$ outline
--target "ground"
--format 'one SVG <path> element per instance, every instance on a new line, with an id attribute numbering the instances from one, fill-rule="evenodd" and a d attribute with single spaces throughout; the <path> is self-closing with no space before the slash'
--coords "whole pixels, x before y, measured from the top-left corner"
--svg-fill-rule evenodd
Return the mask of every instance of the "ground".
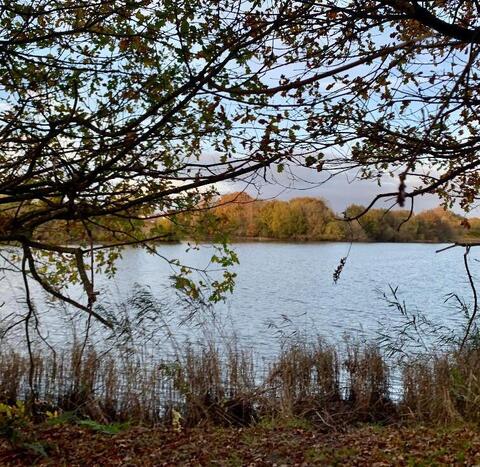
<path id="1" fill-rule="evenodd" d="M 470 426 L 445 428 L 417 426 L 413 427 L 386 427 L 367 425 L 340 432 L 331 429 L 327 432 L 302 421 L 296 420 L 282 423 L 262 423 L 258 426 L 245 428 L 223 428 L 204 426 L 178 432 L 171 430 L 134 427 L 120 430 L 94 424 L 90 427 L 76 424 L 52 425 L 44 424 L 28 428 L 15 448 L 5 440 L 0 449 L 0 465 L 97 466 L 234 466 L 291 466 L 332 465 L 380 466 L 395 465 L 469 465 L 480 464 L 480 429 Z"/>

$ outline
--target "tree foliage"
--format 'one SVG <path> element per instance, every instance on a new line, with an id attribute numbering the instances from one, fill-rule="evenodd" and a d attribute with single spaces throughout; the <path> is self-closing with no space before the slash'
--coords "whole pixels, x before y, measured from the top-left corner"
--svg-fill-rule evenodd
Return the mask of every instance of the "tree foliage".
<path id="1" fill-rule="evenodd" d="M 294 198 L 288 201 L 276 200 L 269 201 L 256 199 L 243 192 L 222 196 L 216 200 L 216 204 L 211 213 L 194 214 L 194 218 L 202 224 L 207 224 L 201 217 L 214 215 L 215 222 L 209 222 L 210 228 L 204 231 L 204 235 L 213 237 L 220 232 L 232 239 L 267 239 L 305 241 L 425 242 L 446 242 L 460 240 L 476 240 L 480 234 L 480 218 L 468 218 L 469 227 L 465 228 L 465 218 L 440 207 L 414 214 L 404 210 L 370 209 L 360 219 L 350 222 L 345 222 L 340 215 L 334 213 L 322 199 L 308 197 Z M 353 204 L 347 207 L 344 216 L 353 218 L 366 210 L 365 206 Z"/>
<path id="2" fill-rule="evenodd" d="M 55 296 L 63 296 L 38 267 L 40 253 L 56 256 L 55 265 L 71 261 L 88 297 L 88 305 L 75 304 L 90 313 L 95 294 L 85 258 L 89 253 L 97 266 L 112 267 L 112 257 L 86 243 L 78 247 L 63 247 L 35 234 L 53 222 L 74 223 L 90 240 L 93 227 L 117 234 L 117 246 L 160 238 L 166 233 L 151 231 L 138 236 L 132 225 L 139 219 L 167 217 L 195 209 L 213 196 L 217 182 L 259 175 L 268 178 L 267 168 L 286 173 L 296 164 L 329 175 L 357 168 L 361 177 L 379 179 L 388 174 L 398 177 L 398 189 L 378 196 L 395 198 L 400 205 L 425 193 L 437 193 L 449 206 L 456 198 L 467 210 L 476 199 L 480 183 L 478 172 L 479 115 L 478 86 L 479 5 L 472 1 L 358 0 L 326 1 L 286 0 L 212 0 L 154 1 L 13 0 L 0 6 L 0 203 L 2 208 L 0 241 L 21 244 L 23 259 L 21 268 Z M 296 221 L 288 211 L 271 222 L 286 233 Z"/>

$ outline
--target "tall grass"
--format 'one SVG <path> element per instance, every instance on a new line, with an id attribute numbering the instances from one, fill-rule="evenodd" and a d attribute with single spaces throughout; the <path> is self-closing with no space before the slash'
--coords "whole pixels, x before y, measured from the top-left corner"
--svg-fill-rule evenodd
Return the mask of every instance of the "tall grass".
<path id="1" fill-rule="evenodd" d="M 104 423 L 126 420 L 149 424 L 170 423 L 173 413 L 181 413 L 183 426 L 206 422 L 220 424 L 248 424 L 265 417 L 307 417 L 328 427 L 346 423 L 371 421 L 384 422 L 415 421 L 438 423 L 457 421 L 480 422 L 480 350 L 472 350 L 403 362 L 398 368 L 391 365 L 374 345 L 350 345 L 345 354 L 320 340 L 310 344 L 293 344 L 284 350 L 269 364 L 258 364 L 250 353 L 240 351 L 233 347 L 222 351 L 213 344 L 201 347 L 187 346 L 176 359 L 167 361 L 148 360 L 133 353 L 99 353 L 92 347 L 82 349 L 75 347 L 60 354 L 37 352 L 34 356 L 33 388 L 36 400 L 31 409 L 40 417 L 48 411 L 66 411 Z M 11 404 L 18 400 L 29 400 L 31 389 L 29 383 L 30 359 L 11 349 L 0 352 L 0 402 Z M 398 376 L 394 381 L 392 372 Z"/>

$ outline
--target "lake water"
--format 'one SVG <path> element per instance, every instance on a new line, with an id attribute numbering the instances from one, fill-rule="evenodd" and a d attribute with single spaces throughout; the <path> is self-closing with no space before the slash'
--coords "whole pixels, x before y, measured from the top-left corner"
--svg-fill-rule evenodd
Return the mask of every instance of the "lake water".
<path id="1" fill-rule="evenodd" d="M 175 292 L 169 286 L 172 270 L 164 260 L 139 249 L 127 248 L 118 264 L 118 271 L 114 279 L 98 278 L 96 286 L 101 290 L 100 302 L 107 308 L 113 309 L 131 296 L 133 290 L 144 289 L 158 300 L 158 305 L 165 313 L 164 321 L 153 321 L 148 325 L 150 338 L 161 331 L 165 333 L 166 325 L 180 340 L 201 338 L 198 323 L 204 318 L 211 323 L 211 311 L 215 317 L 214 322 L 221 323 L 222 333 L 228 335 L 235 333 L 241 345 L 253 349 L 258 355 L 267 356 L 278 349 L 283 337 L 296 333 L 311 336 L 320 335 L 331 341 L 337 341 L 345 334 L 369 338 L 376 337 L 381 330 L 393 331 L 402 319 L 399 312 L 382 298 L 382 293 L 389 291 L 389 286 L 398 287 L 398 295 L 411 312 L 417 310 L 425 314 L 433 323 L 442 324 L 451 329 L 459 328 L 463 322 L 462 316 L 453 300 L 445 301 L 448 294 L 456 293 L 470 303 L 471 295 L 463 265 L 463 249 L 454 248 L 438 254 L 434 251 L 446 245 L 422 244 L 353 244 L 339 282 L 334 285 L 332 275 L 342 257 L 346 256 L 350 247 L 347 243 L 239 243 L 233 245 L 241 264 L 232 268 L 237 274 L 235 291 L 224 303 L 215 304 L 212 311 L 199 310 L 193 320 L 183 325 L 178 324 L 189 312 L 187 308 L 180 306 Z M 25 305 L 22 301 L 23 288 L 20 276 L 8 275 L 0 284 L 5 305 L 1 310 L 4 323 L 25 312 Z M 161 245 L 158 251 L 167 258 L 177 258 L 181 261 L 200 268 L 206 267 L 213 252 L 211 247 L 204 245 L 197 251 L 186 252 L 187 244 Z M 35 293 L 38 313 L 43 316 L 43 332 L 54 340 L 66 333 L 65 321 L 55 317 L 51 307 L 47 306 L 37 289 Z M 474 274 L 479 271 L 480 264 L 474 260 L 476 254 L 472 252 L 471 265 Z M 128 310 L 132 304 L 123 307 Z"/>

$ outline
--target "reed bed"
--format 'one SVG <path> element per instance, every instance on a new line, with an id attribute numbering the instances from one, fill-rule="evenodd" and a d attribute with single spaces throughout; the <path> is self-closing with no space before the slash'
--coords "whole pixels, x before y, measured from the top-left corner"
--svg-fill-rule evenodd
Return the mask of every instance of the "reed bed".
<path id="1" fill-rule="evenodd" d="M 130 421 L 149 424 L 172 423 L 173 418 L 187 426 L 205 423 L 244 425 L 271 417 L 304 417 L 329 427 L 358 422 L 404 422 L 449 423 L 456 421 L 480 423 L 480 351 L 476 349 L 442 355 L 420 357 L 394 365 L 375 345 L 350 345 L 345 353 L 320 341 L 309 344 L 295 344 L 285 348 L 272 362 L 258 364 L 252 354 L 233 348 L 221 350 L 213 344 L 201 347 L 189 346 L 177 358 L 170 360 L 149 360 L 133 352 L 124 353 L 114 352 L 100 353 L 93 347 L 75 348 L 62 353 L 34 352 L 32 367 L 30 358 L 12 349 L 0 351 L 0 402 L 10 404 L 22 399 L 37 417 L 50 413 L 71 413 L 103 423 Z M 397 375 L 394 383 L 392 373 Z"/>

